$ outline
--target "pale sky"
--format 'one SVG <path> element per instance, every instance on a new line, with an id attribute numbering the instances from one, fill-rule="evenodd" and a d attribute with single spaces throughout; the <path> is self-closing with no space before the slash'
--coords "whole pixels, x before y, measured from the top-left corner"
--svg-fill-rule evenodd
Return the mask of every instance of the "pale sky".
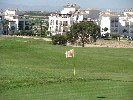
<path id="1" fill-rule="evenodd" d="M 0 8 L 4 8 L 2 7 L 6 8 L 15 7 L 19 8 L 20 7 L 22 9 L 36 10 L 41 9 L 39 10 L 51 9 L 55 9 L 60 7 L 60 8 L 67 4 L 68 3 L 73 3 L 73 4 L 75 3 L 80 6 L 82 7 L 80 8 L 133 8 L 133 0 L 0 0 Z"/>

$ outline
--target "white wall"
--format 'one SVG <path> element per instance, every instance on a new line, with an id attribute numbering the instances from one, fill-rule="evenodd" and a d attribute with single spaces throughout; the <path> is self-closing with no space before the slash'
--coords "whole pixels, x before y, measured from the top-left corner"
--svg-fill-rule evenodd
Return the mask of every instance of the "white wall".
<path id="1" fill-rule="evenodd" d="M 5 15 L 22 15 L 22 11 L 16 10 L 6 10 L 5 13 Z"/>
<path id="2" fill-rule="evenodd" d="M 66 17 L 62 17 L 65 16 L 65 15 L 62 15 L 62 16 L 58 16 L 57 18 L 56 16 L 49 16 L 49 28 L 48 28 L 48 31 L 50 31 L 52 33 L 52 35 L 55 35 L 55 34 L 62 34 L 63 33 L 64 28 L 67 28 L 65 29 L 66 31 L 68 30 L 72 23 L 71 22 L 72 20 L 71 17 L 69 17 L 69 15 L 68 16 L 66 15 Z M 63 22 L 67 22 L 67 26 L 63 26 Z M 66 29 L 67 29 L 67 30 Z"/>
<path id="3" fill-rule="evenodd" d="M 133 36 L 133 18 L 130 18 L 129 21 L 129 36 Z"/>
<path id="4" fill-rule="evenodd" d="M 106 17 L 102 16 L 101 19 L 101 26 L 100 24 L 101 30 L 101 35 L 107 33 L 107 32 L 110 33 L 111 32 L 110 27 L 111 27 L 110 24 L 110 17 Z M 105 32 L 101 29 L 104 29 L 106 27 L 109 29 L 107 30 L 109 31 Z"/>
<path id="5" fill-rule="evenodd" d="M 61 14 L 69 14 L 71 12 L 75 12 L 77 10 L 74 8 L 63 8 L 65 9 L 61 11 Z"/>
<path id="6" fill-rule="evenodd" d="M 123 13 L 125 14 L 124 15 L 130 14 L 133 15 L 133 12 L 131 11 L 127 11 Z"/>
<path id="7" fill-rule="evenodd" d="M 2 22 L 3 20 L 3 16 L 0 16 L 0 34 L 2 34 L 3 30 L 3 26 Z"/>

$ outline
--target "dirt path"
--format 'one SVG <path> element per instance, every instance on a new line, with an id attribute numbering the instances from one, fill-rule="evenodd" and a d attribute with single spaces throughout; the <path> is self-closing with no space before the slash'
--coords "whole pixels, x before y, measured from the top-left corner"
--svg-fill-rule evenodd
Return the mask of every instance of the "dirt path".
<path id="1" fill-rule="evenodd" d="M 97 42 L 92 44 L 86 44 L 85 47 L 102 47 L 115 48 L 133 48 L 133 41 L 121 40 L 122 41 L 112 40 L 97 40 Z"/>

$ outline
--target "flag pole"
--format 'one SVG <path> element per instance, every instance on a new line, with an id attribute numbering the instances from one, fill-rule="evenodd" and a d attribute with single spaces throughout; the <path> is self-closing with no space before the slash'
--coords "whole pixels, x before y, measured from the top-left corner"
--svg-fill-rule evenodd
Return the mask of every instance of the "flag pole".
<path id="1" fill-rule="evenodd" d="M 75 61 L 75 57 L 73 57 L 74 59 L 74 77 L 76 80 L 76 66 Z"/>
<path id="2" fill-rule="evenodd" d="M 74 54 L 74 50 L 73 48 L 73 53 L 74 65 L 74 73 L 73 73 L 75 80 L 76 78 L 76 69 L 75 58 Z"/>
<path id="3" fill-rule="evenodd" d="M 74 68 L 73 74 L 75 79 L 76 79 L 76 67 L 74 54 L 74 49 L 67 51 L 66 51 L 65 55 L 66 53 L 66 58 L 71 57 L 72 57 L 73 60 Z"/>

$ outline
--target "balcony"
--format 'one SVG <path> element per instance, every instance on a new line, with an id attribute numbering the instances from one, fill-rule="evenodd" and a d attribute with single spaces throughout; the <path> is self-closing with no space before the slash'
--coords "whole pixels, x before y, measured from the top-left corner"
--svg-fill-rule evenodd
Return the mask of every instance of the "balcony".
<path id="1" fill-rule="evenodd" d="M 63 26 L 68 26 L 68 24 L 63 24 Z"/>

